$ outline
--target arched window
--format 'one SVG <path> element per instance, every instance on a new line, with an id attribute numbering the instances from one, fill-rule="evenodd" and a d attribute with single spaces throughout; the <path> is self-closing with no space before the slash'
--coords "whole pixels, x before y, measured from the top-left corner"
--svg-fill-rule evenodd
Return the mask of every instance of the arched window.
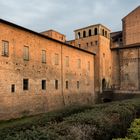
<path id="1" fill-rule="evenodd" d="M 107 37 L 107 31 L 105 31 L 105 37 Z"/>
<path id="2" fill-rule="evenodd" d="M 104 36 L 104 28 L 102 31 L 102 35 Z"/>
<path id="3" fill-rule="evenodd" d="M 97 35 L 98 33 L 98 31 L 96 27 L 94 30 L 94 35 Z"/>
<path id="4" fill-rule="evenodd" d="M 86 37 L 86 31 L 83 31 L 83 37 Z"/>
<path id="5" fill-rule="evenodd" d="M 78 40 L 81 36 L 81 35 L 79 31 L 78 34 Z"/>
<path id="6" fill-rule="evenodd" d="M 93 35 L 91 33 L 91 28 L 89 31 L 89 36 Z"/>

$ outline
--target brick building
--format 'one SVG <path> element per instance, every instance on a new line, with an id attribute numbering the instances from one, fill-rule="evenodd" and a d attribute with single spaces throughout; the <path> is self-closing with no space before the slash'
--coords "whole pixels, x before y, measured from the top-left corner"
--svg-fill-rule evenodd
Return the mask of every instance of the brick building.
<path id="1" fill-rule="evenodd" d="M 0 60 L 0 114 L 0 119 L 5 119 L 14 118 L 26 115 L 36 114 L 74 104 L 79 104 L 94 103 L 97 97 L 103 92 L 110 89 L 115 92 L 129 93 L 130 92 L 140 93 L 140 16 L 140 6 L 123 18 L 123 31 L 111 32 L 108 28 L 101 24 L 93 25 L 75 30 L 75 39 L 70 41 L 66 41 L 66 36 L 53 30 L 50 30 L 39 33 L 33 31 L 7 21 L 0 19 L 0 38 L 1 42 L 0 53 L 1 51 Z"/>

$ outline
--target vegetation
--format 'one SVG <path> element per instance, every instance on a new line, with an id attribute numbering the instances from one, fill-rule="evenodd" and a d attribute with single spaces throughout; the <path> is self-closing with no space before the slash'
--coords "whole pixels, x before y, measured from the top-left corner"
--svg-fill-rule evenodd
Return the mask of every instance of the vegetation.
<path id="1" fill-rule="evenodd" d="M 27 118 L 22 118 L 20 119 L 3 122 L 0 123 L 0 138 L 3 140 L 82 140 L 80 139 L 87 140 L 110 140 L 113 138 L 121 137 L 125 137 L 127 130 L 130 126 L 131 122 L 137 117 L 140 117 L 140 99 L 133 99 L 124 101 L 108 103 L 104 104 L 84 106 L 78 106 L 68 107 L 58 111 L 55 111 L 40 115 Z M 135 129 L 129 128 L 129 135 L 138 136 L 138 134 L 132 132 L 137 131 L 135 132 L 139 133 L 139 129 Z M 138 122 L 134 122 L 136 123 L 131 126 L 138 124 Z"/>
<path id="2" fill-rule="evenodd" d="M 119 138 L 119 139 L 116 139 L 116 140 L 140 140 L 140 119 L 136 119 L 132 122 L 131 127 L 128 129 L 128 133 L 126 138 Z M 115 140 L 115 139 L 114 140 Z"/>

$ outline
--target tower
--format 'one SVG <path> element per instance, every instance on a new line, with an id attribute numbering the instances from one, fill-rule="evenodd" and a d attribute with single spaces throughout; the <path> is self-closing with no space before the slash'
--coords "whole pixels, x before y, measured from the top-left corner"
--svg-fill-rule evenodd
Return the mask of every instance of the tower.
<path id="1" fill-rule="evenodd" d="M 93 25 L 83 28 L 75 30 L 75 40 L 74 42 L 75 46 L 86 50 L 92 52 L 96 53 L 95 60 L 95 65 L 94 69 L 95 73 L 94 75 L 95 85 L 94 84 L 95 89 L 95 93 L 102 93 L 102 91 L 111 87 L 111 75 L 112 71 L 111 64 L 112 64 L 111 59 L 110 40 L 110 30 L 106 27 L 100 24 L 96 24 L 98 25 Z"/>

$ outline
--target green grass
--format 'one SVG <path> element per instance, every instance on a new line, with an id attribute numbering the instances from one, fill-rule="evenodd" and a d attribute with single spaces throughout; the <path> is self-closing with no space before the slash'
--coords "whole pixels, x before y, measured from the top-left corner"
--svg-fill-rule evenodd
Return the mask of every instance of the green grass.
<path id="1" fill-rule="evenodd" d="M 110 140 L 113 138 L 122 137 L 126 136 L 127 128 L 129 128 L 131 123 L 135 118 L 140 116 L 140 99 L 130 99 L 132 100 L 128 100 L 122 101 L 96 105 L 82 106 L 73 106 L 65 108 L 61 110 L 54 111 L 43 114 L 38 115 L 9 121 L 0 122 L 0 139 L 5 140 L 95 140 Z"/>

